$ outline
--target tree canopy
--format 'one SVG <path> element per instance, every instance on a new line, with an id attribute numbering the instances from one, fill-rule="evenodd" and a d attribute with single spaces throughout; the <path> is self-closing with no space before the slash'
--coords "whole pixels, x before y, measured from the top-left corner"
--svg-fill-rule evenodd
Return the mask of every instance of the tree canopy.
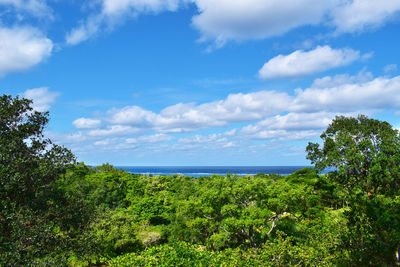
<path id="1" fill-rule="evenodd" d="M 322 147 L 316 143 L 310 143 L 307 147 L 308 157 L 319 171 L 331 166 L 335 169 L 327 175 L 343 193 L 342 195 L 350 208 L 346 213 L 348 221 L 349 233 L 344 239 L 355 260 L 367 265 L 395 265 L 400 244 L 400 139 L 398 130 L 394 129 L 388 122 L 372 119 L 361 115 L 356 118 L 339 116 L 335 118 L 321 136 L 323 143 Z"/>
<path id="2" fill-rule="evenodd" d="M 59 176 L 63 174 L 67 165 L 76 162 L 73 154 L 66 148 L 52 144 L 51 140 L 44 138 L 44 130 L 48 122 L 48 112 L 38 112 L 32 109 L 32 100 L 13 98 L 8 95 L 2 95 L 0 99 L 0 233 L 0 265 L 8 265 L 32 263 L 32 259 L 47 255 L 57 247 L 63 249 L 66 238 L 57 235 L 54 227 L 65 229 L 76 226 L 72 222 L 76 221 L 78 217 L 67 219 L 68 216 L 77 215 L 77 209 L 68 209 L 74 201 L 55 187 L 55 182 Z"/>
<path id="3" fill-rule="evenodd" d="M 323 147 L 316 143 L 310 143 L 307 147 L 308 157 L 318 170 L 322 170 L 328 167 L 335 167 L 334 176 L 337 181 L 348 189 L 353 189 L 356 187 L 368 193 L 370 197 L 378 193 L 396 193 L 400 185 L 400 139 L 398 130 L 394 129 L 388 122 L 367 118 L 366 116 L 361 115 L 357 118 L 340 116 L 335 118 L 325 131 L 320 135 L 323 142 Z"/>
<path id="4" fill-rule="evenodd" d="M 133 174 L 114 168 L 110 164 L 94 167 L 75 162 L 75 157 L 68 149 L 54 144 L 44 136 L 49 114 L 32 110 L 32 101 L 3 95 L 0 102 L 0 266 L 28 265 L 49 266 L 89 266 L 93 265 L 130 266 L 314 266 L 393 266 L 397 264 L 396 253 L 400 245 L 400 146 L 399 133 L 388 123 L 361 116 L 357 118 L 337 116 L 321 135 L 322 144 L 310 143 L 307 147 L 308 157 L 316 168 L 305 168 L 286 176 L 271 174 L 259 174 L 251 176 L 227 175 L 215 175 L 196 178 L 179 175 L 147 175 Z M 327 168 L 333 168 L 327 175 L 320 172 Z"/>

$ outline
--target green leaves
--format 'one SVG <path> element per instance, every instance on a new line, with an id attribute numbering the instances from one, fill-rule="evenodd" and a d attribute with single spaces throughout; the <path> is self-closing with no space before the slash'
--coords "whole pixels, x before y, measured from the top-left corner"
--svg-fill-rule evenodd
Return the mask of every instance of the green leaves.
<path id="1" fill-rule="evenodd" d="M 66 196 L 55 186 L 55 182 L 65 171 L 65 164 L 74 163 L 75 158 L 70 151 L 62 147 L 52 144 L 51 140 L 44 138 L 43 132 L 48 122 L 48 113 L 33 111 L 31 106 L 32 101 L 25 99 L 14 98 L 4 94 L 0 99 L 0 198 L 1 202 L 0 217 L 0 235 L 3 239 L 0 243 L 0 265 L 25 265 L 37 263 L 46 256 L 54 259 L 53 265 L 65 259 L 64 255 L 65 247 L 72 246 L 70 232 L 71 227 L 63 224 L 67 222 L 64 215 L 69 215 L 68 213 L 60 213 L 60 207 L 65 212 L 71 207 L 69 203 L 75 203 L 71 198 L 66 202 Z M 72 212 L 76 215 L 80 212 Z M 61 233 L 59 229 L 66 231 Z"/>
<path id="2" fill-rule="evenodd" d="M 336 117 L 321 136 L 323 143 L 322 149 L 318 144 L 309 144 L 307 148 L 308 157 L 318 170 L 322 170 L 327 167 L 333 167 L 337 169 L 327 175 L 343 193 L 343 201 L 351 208 L 345 213 L 348 221 L 349 232 L 343 237 L 346 247 L 350 251 L 354 262 L 365 265 L 394 265 L 396 261 L 394 255 L 400 245 L 399 237 L 400 229 L 398 217 L 400 206 L 396 200 L 400 194 L 400 139 L 398 131 L 392 128 L 389 123 L 376 120 L 361 115 L 356 118 Z"/>
<path id="3" fill-rule="evenodd" d="M 322 170 L 328 167 L 332 167 L 336 168 L 335 175 L 331 176 L 343 186 L 348 189 L 359 187 L 371 195 L 393 191 L 393 185 L 399 188 L 399 174 L 398 170 L 400 163 L 400 140 L 398 132 L 391 127 L 387 122 L 383 122 L 360 115 L 358 118 L 337 117 L 321 136 L 323 143 L 323 147 L 319 149 L 319 145 L 310 143 L 307 148 L 308 157 L 318 170 Z"/>
<path id="4" fill-rule="evenodd" d="M 287 221 L 296 220 L 296 216 L 307 210 L 310 205 L 307 203 L 312 195 L 311 188 L 303 185 L 290 184 L 281 178 L 276 180 L 268 176 L 245 177 L 235 176 L 214 176 L 197 180 L 195 194 L 176 201 L 176 217 L 175 224 L 181 227 L 185 226 L 189 228 L 188 234 L 184 236 L 184 240 L 197 242 L 215 249 L 221 249 L 243 245 L 249 247 L 259 247 L 273 234 L 276 227 L 280 225 L 281 221 Z"/>

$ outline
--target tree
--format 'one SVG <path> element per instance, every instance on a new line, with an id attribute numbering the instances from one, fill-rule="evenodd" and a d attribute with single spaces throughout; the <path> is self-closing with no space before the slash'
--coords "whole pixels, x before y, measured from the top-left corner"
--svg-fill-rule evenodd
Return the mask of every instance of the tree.
<path id="1" fill-rule="evenodd" d="M 69 201 L 55 186 L 54 181 L 65 172 L 66 165 L 76 162 L 73 154 L 66 148 L 52 144 L 51 140 L 44 138 L 43 132 L 48 122 L 48 112 L 37 112 L 32 109 L 32 101 L 3 94 L 0 98 L 0 220 L 0 265 L 9 265 L 33 263 L 29 260 L 40 258 L 62 242 L 55 232 L 57 227 L 69 227 L 60 223 L 63 219 L 62 206 Z"/>
<path id="2" fill-rule="evenodd" d="M 372 119 L 362 115 L 356 118 L 339 116 L 335 118 L 321 136 L 323 143 L 322 147 L 315 143 L 310 143 L 307 147 L 308 157 L 319 171 L 330 167 L 335 169 L 326 175 L 341 188 L 345 194 L 349 209 L 346 214 L 350 231 L 346 244 L 352 252 L 355 262 L 370 265 L 394 265 L 396 261 L 395 253 L 400 244 L 400 151 L 400 141 L 399 132 L 387 122 Z"/>

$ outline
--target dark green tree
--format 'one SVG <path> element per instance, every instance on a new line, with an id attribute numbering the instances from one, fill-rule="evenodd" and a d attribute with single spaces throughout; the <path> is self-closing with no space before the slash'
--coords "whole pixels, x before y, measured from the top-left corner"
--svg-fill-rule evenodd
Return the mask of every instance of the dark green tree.
<path id="1" fill-rule="evenodd" d="M 75 163 L 74 155 L 66 148 L 52 144 L 51 140 L 45 138 L 43 132 L 48 122 L 48 112 L 38 112 L 32 109 L 32 101 L 3 94 L 0 98 L 0 229 L 0 265 L 31 264 L 47 255 L 57 247 L 61 250 L 65 247 L 66 239 L 62 233 L 75 225 L 76 220 L 74 216 L 76 209 L 72 207 L 76 202 L 69 196 L 59 191 L 54 182 L 65 172 L 66 165 Z"/>
<path id="2" fill-rule="evenodd" d="M 336 183 L 341 190 L 349 208 L 346 215 L 350 232 L 345 241 L 346 246 L 352 253 L 355 265 L 359 264 L 385 266 L 396 265 L 396 252 L 400 244 L 400 156 L 400 139 L 398 131 L 387 122 L 377 120 L 361 115 L 356 118 L 339 116 L 335 118 L 321 136 L 323 143 L 321 148 L 319 144 L 311 143 L 307 146 L 308 157 L 319 171 L 330 167 L 335 169 L 327 175 L 330 180 Z"/>

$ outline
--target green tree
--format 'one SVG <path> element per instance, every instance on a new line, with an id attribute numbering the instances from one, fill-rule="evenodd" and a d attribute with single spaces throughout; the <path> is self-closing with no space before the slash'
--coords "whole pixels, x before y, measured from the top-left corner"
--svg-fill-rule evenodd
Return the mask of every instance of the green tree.
<path id="1" fill-rule="evenodd" d="M 66 165 L 74 163 L 75 159 L 72 153 L 63 147 L 52 144 L 51 140 L 45 138 L 43 132 L 48 121 L 48 112 L 37 112 L 32 109 L 32 100 L 14 98 L 8 95 L 2 95 L 0 99 L 0 229 L 0 265 L 31 264 L 47 255 L 57 248 L 61 251 L 65 248 L 66 240 L 61 233 L 75 227 L 78 222 L 75 216 L 78 210 L 72 207 L 76 203 L 71 195 L 69 196 L 58 190 L 54 181 L 65 172 Z"/>
<path id="2" fill-rule="evenodd" d="M 395 254 L 400 244 L 400 165 L 400 140 L 399 133 L 387 122 L 371 119 L 361 115 L 356 118 L 337 116 L 321 136 L 323 143 L 321 148 L 319 144 L 311 143 L 307 146 L 308 157 L 319 171 L 330 167 L 335 169 L 328 174 L 328 178 L 335 182 L 341 189 L 350 209 L 346 213 L 350 232 L 346 240 L 346 245 L 352 252 L 354 264 L 379 265 L 393 265 L 397 262 Z"/>
<path id="3" fill-rule="evenodd" d="M 312 187 L 305 185 L 288 183 L 282 176 L 275 180 L 270 176 L 254 176 L 250 177 L 230 176 L 215 176 L 198 178 L 191 182 L 197 184 L 194 191 L 183 192 L 181 197 L 175 201 L 175 217 L 173 221 L 173 237 L 204 245 L 217 250 L 222 250 L 230 247 L 234 248 L 240 246 L 259 248 L 267 241 L 272 238 L 278 228 L 291 228 L 302 215 L 307 212 L 309 206 L 311 206 L 309 195 L 312 195 Z"/>

